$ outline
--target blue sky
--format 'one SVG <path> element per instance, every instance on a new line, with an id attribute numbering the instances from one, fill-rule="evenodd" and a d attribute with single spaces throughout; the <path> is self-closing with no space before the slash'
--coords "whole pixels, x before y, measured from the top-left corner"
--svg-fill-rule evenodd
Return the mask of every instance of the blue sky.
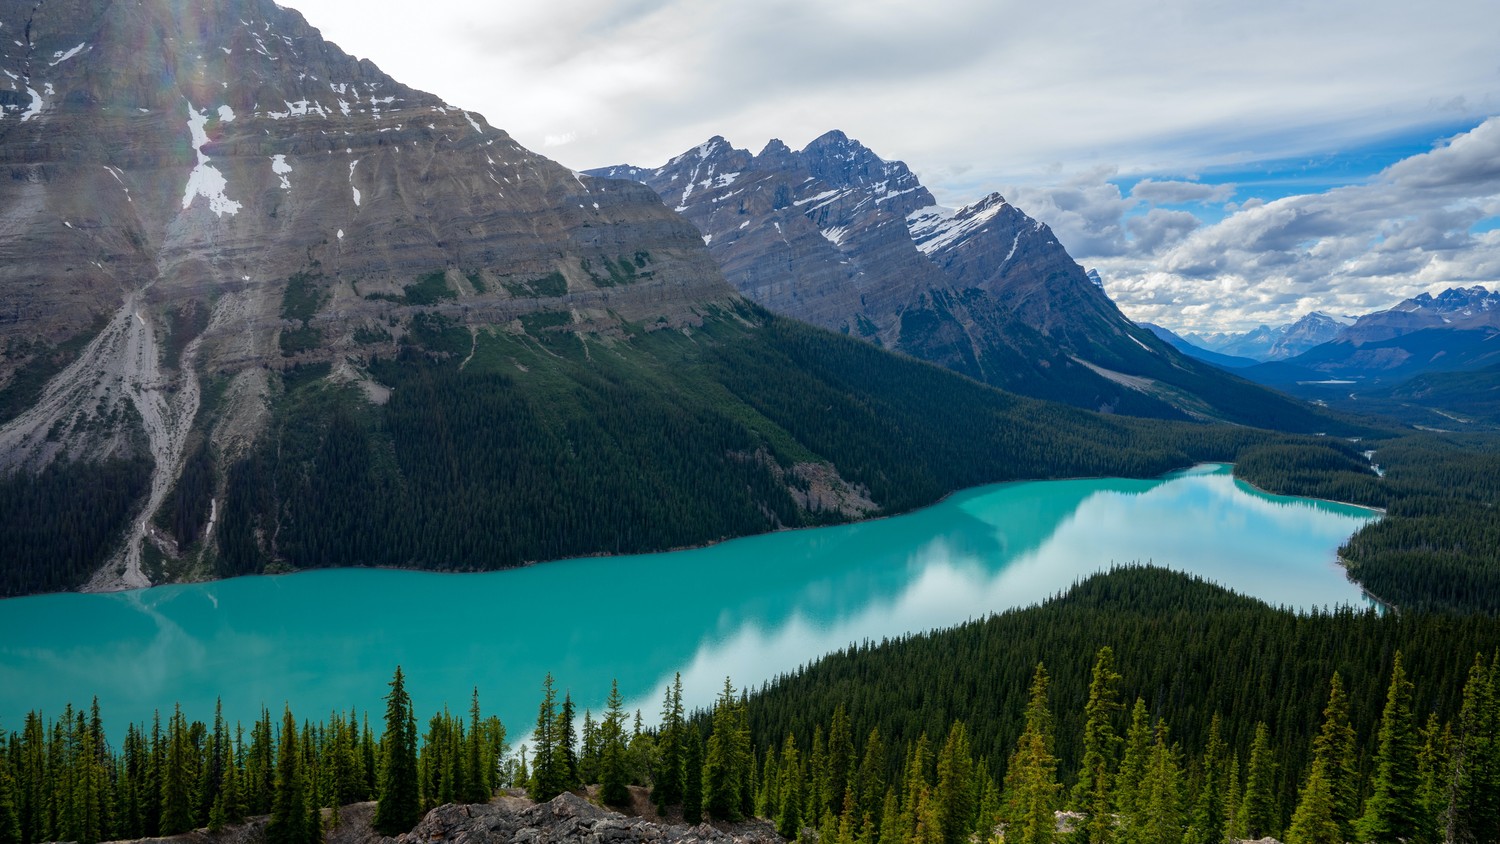
<path id="1" fill-rule="evenodd" d="M 1500 58 L 1494 0 L 1263 0 L 1257 3 L 1198 0 L 1146 4 L 1075 0 L 1066 7 L 1014 0 L 759 0 L 754 3 L 708 3 L 692 0 L 426 0 L 418 26 L 407 9 L 384 0 L 288 0 L 329 38 L 402 80 L 483 115 L 523 144 L 578 170 L 620 163 L 655 166 L 717 134 L 754 151 L 775 137 L 796 148 L 836 127 L 887 158 L 905 160 L 945 205 L 962 205 L 998 189 L 1025 211 L 1049 224 L 1081 264 L 1100 267 L 1107 289 L 1128 315 L 1190 330 L 1226 329 L 1293 319 L 1309 309 L 1365 311 L 1453 284 L 1496 283 L 1495 192 L 1486 168 L 1468 161 L 1465 184 L 1431 188 L 1402 162 L 1453 167 L 1460 154 L 1427 158 L 1448 139 L 1472 135 L 1500 112 Z M 1463 147 L 1469 155 L 1489 142 L 1489 131 Z M 1398 202 L 1421 205 L 1407 215 Z"/>

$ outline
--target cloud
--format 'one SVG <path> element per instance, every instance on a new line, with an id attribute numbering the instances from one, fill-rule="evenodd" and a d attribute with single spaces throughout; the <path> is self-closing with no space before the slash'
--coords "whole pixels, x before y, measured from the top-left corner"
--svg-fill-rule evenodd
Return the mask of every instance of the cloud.
<path id="1" fill-rule="evenodd" d="M 1081 220 L 1094 229 L 1076 242 L 1082 245 L 1075 254 L 1082 262 L 1099 264 L 1111 295 L 1133 317 L 1189 330 L 1242 329 L 1260 323 L 1288 322 L 1315 308 L 1346 314 L 1381 309 L 1420 292 L 1435 292 L 1449 286 L 1500 283 L 1500 237 L 1495 231 L 1473 234 L 1476 223 L 1500 214 L 1500 120 L 1497 116 L 1435 148 L 1394 163 L 1366 183 L 1262 202 L 1246 203 L 1215 224 L 1195 227 L 1161 209 L 1129 219 L 1063 217 L 1071 224 Z M 1102 240 L 1108 248 L 1092 254 L 1087 247 Z M 1130 237 L 1123 245 L 1117 240 L 1121 225 Z"/>
<path id="2" fill-rule="evenodd" d="M 1209 185 L 1196 182 L 1171 180 L 1159 181 L 1147 178 L 1137 183 L 1131 190 L 1131 198 L 1153 204 L 1179 204 L 1199 202 L 1208 202 L 1221 203 L 1228 201 L 1234 193 L 1234 186 L 1226 184 L 1218 185 Z"/>

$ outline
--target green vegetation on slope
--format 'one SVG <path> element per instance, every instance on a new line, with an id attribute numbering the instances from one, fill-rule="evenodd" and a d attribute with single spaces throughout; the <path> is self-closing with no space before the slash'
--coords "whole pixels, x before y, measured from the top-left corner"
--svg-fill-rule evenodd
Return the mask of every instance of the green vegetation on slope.
<path id="1" fill-rule="evenodd" d="M 388 404 L 371 406 L 355 388 L 318 379 L 287 379 L 270 432 L 253 454 L 231 467 L 218 547 L 220 574 L 249 574 L 274 563 L 298 568 L 356 565 L 485 570 L 541 559 L 683 547 L 771 529 L 846 519 L 838 512 L 808 512 L 795 502 L 794 464 L 826 461 L 889 514 L 927 504 L 960 487 L 1013 479 L 1101 475 L 1152 476 L 1203 460 L 1232 458 L 1244 445 L 1272 440 L 1267 432 L 1107 417 L 999 392 L 931 365 L 884 353 L 865 344 L 746 308 L 742 313 L 718 313 L 693 332 L 635 330 L 615 339 L 571 330 L 564 313 L 525 317 L 526 333 L 469 331 L 434 316 L 415 323 L 400 355 L 369 364 L 370 376 L 392 390 Z"/>
<path id="2" fill-rule="evenodd" d="M 1353 577 L 1373 593 L 1403 609 L 1500 612 L 1500 440 L 1500 435 L 1417 433 L 1346 443 L 1261 446 L 1244 450 L 1236 474 L 1268 490 L 1321 497 L 1388 508 L 1386 518 L 1362 528 L 1340 551 Z M 1361 471 L 1362 452 L 1369 451 L 1385 473 L 1382 479 Z"/>

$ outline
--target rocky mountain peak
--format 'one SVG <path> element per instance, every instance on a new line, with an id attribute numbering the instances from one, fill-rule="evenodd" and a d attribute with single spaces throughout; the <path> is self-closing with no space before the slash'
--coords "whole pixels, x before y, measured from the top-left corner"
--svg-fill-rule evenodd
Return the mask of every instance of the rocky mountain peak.
<path id="1" fill-rule="evenodd" d="M 524 148 L 479 116 L 400 83 L 328 42 L 298 13 L 267 0 L 0 0 L 0 164 L 11 177 L 0 182 L 0 224 L 7 256 L 0 264 L 0 392 L 24 382 L 40 385 L 25 397 L 6 396 L 12 411 L 0 419 L 0 470 L 149 452 L 156 466 L 144 512 L 155 513 L 178 477 L 189 437 L 210 437 L 223 460 L 235 459 L 255 443 L 267 421 L 277 371 L 305 365 L 327 366 L 358 382 L 362 364 L 408 345 L 413 324 L 436 319 L 474 326 L 507 326 L 536 311 L 577 330 L 613 331 L 625 321 L 680 327 L 697 324 L 703 306 L 736 300 L 695 231 L 637 183 L 586 178 Z M 119 569 L 125 585 L 142 585 L 139 532 Z M 217 381 L 215 418 L 200 420 L 200 387 L 208 377 Z"/>

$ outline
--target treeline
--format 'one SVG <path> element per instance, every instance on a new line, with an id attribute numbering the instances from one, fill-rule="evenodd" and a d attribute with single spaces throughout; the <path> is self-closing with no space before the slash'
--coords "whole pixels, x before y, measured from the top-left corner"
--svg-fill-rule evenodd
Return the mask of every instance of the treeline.
<path id="1" fill-rule="evenodd" d="M 393 391 L 386 405 L 370 405 L 358 390 L 290 371 L 271 426 L 257 449 L 229 469 L 216 542 L 217 574 L 236 575 L 278 568 L 374 565 L 465 570 L 498 568 L 536 560 L 604 553 L 632 553 L 691 546 L 780 527 L 839 522 L 845 515 L 800 510 L 785 480 L 797 462 L 828 462 L 890 514 L 929 503 L 956 489 L 992 481 L 1096 475 L 1152 476 L 1202 460 L 1232 458 L 1244 445 L 1272 440 L 1277 435 L 1240 428 L 1164 423 L 1109 417 L 998 392 L 929 364 L 885 353 L 863 343 L 749 310 L 712 316 L 689 338 L 675 331 L 636 332 L 626 341 L 607 343 L 537 318 L 528 333 L 479 333 L 431 317 L 416 324 L 399 356 L 369 363 L 370 375 Z"/>
<path id="2" fill-rule="evenodd" d="M 482 716 L 476 690 L 467 718 L 444 711 L 433 715 L 420 738 L 399 667 L 390 685 L 384 729 L 377 739 L 365 715 L 333 713 L 325 723 L 297 722 L 288 707 L 279 719 L 266 710 L 247 732 L 239 723 L 231 728 L 217 711 L 211 724 L 188 720 L 178 706 L 163 724 L 159 714 L 150 725 L 130 725 L 118 749 L 105 736 L 97 701 L 87 712 L 69 707 L 53 722 L 29 712 L 20 731 L 0 736 L 0 844 L 67 841 L 89 844 L 103 840 L 168 836 L 206 827 L 212 830 L 258 815 L 270 815 L 265 837 L 269 844 L 309 844 L 323 840 L 324 825 L 339 821 L 336 810 L 324 818 L 322 808 L 378 799 L 375 829 L 389 835 L 409 830 L 427 809 L 447 802 L 485 802 L 502 783 L 501 761 L 506 751 L 505 729 L 497 718 Z"/>
<path id="3" fill-rule="evenodd" d="M 130 459 L 113 459 L 95 463 L 54 463 L 35 476 L 20 471 L 0 478 L 0 533 L 5 548 L 0 554 L 0 597 L 76 589 L 91 573 L 103 565 L 118 542 L 135 506 L 148 487 L 152 461 L 144 456 Z"/>
<path id="4" fill-rule="evenodd" d="M 1500 449 L 1500 435 L 1422 433 L 1349 443 L 1332 440 L 1312 444 L 1255 446 L 1242 452 L 1235 474 L 1272 491 L 1328 498 L 1387 508 L 1386 517 L 1359 530 L 1340 551 L 1352 576 L 1374 594 L 1402 609 L 1500 613 Z M 1365 451 L 1373 451 L 1384 478 L 1363 469 Z"/>
<path id="5" fill-rule="evenodd" d="M 1331 675 L 1341 673 L 1350 702 L 1360 782 L 1368 781 L 1378 750 L 1378 708 L 1397 650 L 1406 653 L 1405 667 L 1417 682 L 1412 711 L 1452 723 L 1462 709 L 1462 690 L 1476 653 L 1491 654 L 1500 646 L 1500 620 L 1476 616 L 1377 613 L 1350 609 L 1302 614 L 1278 610 L 1183 575 L 1152 568 L 1128 568 L 1088 578 L 1048 603 L 937 632 L 851 647 L 767 685 L 749 699 L 748 719 L 755 735 L 776 741 L 792 732 L 800 748 L 811 748 L 842 706 L 857 737 L 877 729 L 887 749 L 886 770 L 899 770 L 905 748 L 925 734 L 934 740 L 962 720 L 971 750 L 993 771 L 1002 773 L 1023 731 L 1029 679 L 1039 661 L 1050 667 L 1053 699 L 1072 702 L 1055 712 L 1054 751 L 1060 780 L 1076 779 L 1084 758 L 1089 667 L 1099 647 L 1111 646 L 1117 658 L 1121 700 L 1144 699 L 1150 715 L 1169 722 L 1174 742 L 1201 754 L 1215 731 L 1242 763 L 1248 760 L 1259 724 L 1265 724 L 1274 761 L 1269 784 L 1279 829 L 1286 827 L 1307 770 Z"/>

